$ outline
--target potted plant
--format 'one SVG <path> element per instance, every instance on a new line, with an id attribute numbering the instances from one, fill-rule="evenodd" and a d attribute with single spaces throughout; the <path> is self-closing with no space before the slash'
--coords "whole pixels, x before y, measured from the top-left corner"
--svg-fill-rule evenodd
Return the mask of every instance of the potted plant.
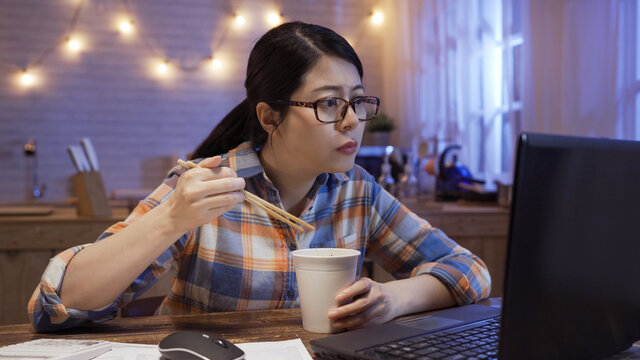
<path id="1" fill-rule="evenodd" d="M 378 113 L 376 117 L 366 122 L 365 131 L 363 138 L 363 145 L 372 146 L 385 146 L 389 145 L 390 132 L 395 129 L 395 120 L 384 113 Z"/>

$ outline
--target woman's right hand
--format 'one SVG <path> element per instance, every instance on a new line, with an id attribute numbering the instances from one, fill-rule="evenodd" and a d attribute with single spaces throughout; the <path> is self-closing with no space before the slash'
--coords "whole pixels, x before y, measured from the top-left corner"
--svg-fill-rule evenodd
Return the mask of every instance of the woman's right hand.
<path id="1" fill-rule="evenodd" d="M 181 175 L 171 196 L 164 204 L 167 208 L 173 228 L 182 233 L 207 223 L 218 216 L 230 210 L 244 199 L 244 192 L 245 182 L 243 178 L 238 177 L 234 170 L 228 167 L 219 167 L 221 156 L 216 156 L 200 161 L 199 167 L 190 169 Z"/>

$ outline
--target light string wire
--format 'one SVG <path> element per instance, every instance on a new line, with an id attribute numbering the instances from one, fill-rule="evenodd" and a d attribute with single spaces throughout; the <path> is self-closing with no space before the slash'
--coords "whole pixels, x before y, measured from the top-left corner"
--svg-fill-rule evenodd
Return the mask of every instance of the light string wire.
<path id="1" fill-rule="evenodd" d="M 18 69 L 22 71 L 26 71 L 44 63 L 47 58 L 59 47 L 70 39 L 80 18 L 86 0 L 80 0 L 74 11 L 70 22 L 64 35 L 57 39 L 43 50 L 37 57 L 35 61 L 29 62 L 23 67 L 13 64 L 0 63 L 0 66 L 10 71 L 14 71 Z M 141 28 L 137 26 L 136 31 L 138 32 L 140 40 L 147 55 L 164 59 L 166 63 L 176 66 L 184 71 L 189 72 L 198 70 L 205 62 L 211 59 L 210 55 L 202 58 L 199 63 L 193 66 L 186 66 L 175 60 L 169 59 L 159 50 Z M 214 34 L 218 33 L 222 34 L 217 39 L 216 44 L 210 49 L 212 53 L 224 45 L 228 35 L 230 25 L 224 26 L 222 32 L 214 31 Z M 135 24 L 140 24 L 140 21 L 134 21 L 136 17 L 129 0 L 121 0 L 130 21 Z"/>
<path id="2" fill-rule="evenodd" d="M 79 19 L 84 6 L 85 0 L 81 0 L 76 7 L 66 34 L 56 42 L 43 51 L 41 55 L 32 63 L 30 64 L 23 70 L 40 65 L 54 50 L 62 44 L 69 40 L 70 37 L 75 29 Z"/>
<path id="3" fill-rule="evenodd" d="M 191 72 L 196 71 L 201 68 L 202 64 L 210 60 L 213 53 L 225 43 L 230 26 L 223 26 L 221 33 L 215 29 L 212 33 L 215 34 L 220 33 L 221 35 L 218 39 L 217 44 L 209 49 L 209 54 L 201 59 L 197 64 L 189 66 L 183 64 L 179 60 L 171 59 L 164 55 L 154 44 L 155 43 L 151 38 L 147 36 L 145 31 L 144 31 L 139 27 L 136 28 L 144 48 L 148 55 L 153 57 L 162 58 L 166 64 L 170 64 L 177 67 L 186 72 Z M 121 0 L 122 3 L 127 13 L 127 16 L 132 20 L 137 18 L 129 0 Z M 140 24 L 140 21 L 133 21 L 137 24 Z"/>
<path id="4" fill-rule="evenodd" d="M 11 71 L 15 71 L 17 69 L 24 71 L 28 70 L 30 68 L 35 67 L 43 63 L 50 54 L 57 48 L 68 40 L 75 29 L 83 9 L 84 4 L 86 0 L 81 0 L 76 7 L 74 11 L 71 19 L 66 31 L 63 36 L 55 40 L 52 44 L 47 47 L 37 56 L 36 60 L 30 63 L 28 61 L 26 66 L 22 67 L 18 65 L 12 64 L 4 64 L 0 63 L 0 65 L 6 69 L 11 69 Z"/>
<path id="5" fill-rule="evenodd" d="M 146 53 L 150 56 L 156 57 L 164 59 L 165 63 L 175 66 L 186 72 L 190 72 L 198 70 L 204 63 L 211 60 L 214 55 L 225 43 L 230 29 L 233 25 L 231 19 L 222 19 L 223 25 L 221 31 L 213 31 L 214 34 L 221 34 L 216 39 L 212 40 L 212 45 L 208 56 L 202 58 L 197 64 L 190 66 L 183 65 L 180 61 L 168 58 L 155 46 L 153 42 L 140 27 L 136 27 L 141 42 Z M 19 69 L 25 72 L 29 69 L 43 64 L 48 57 L 61 45 L 70 40 L 83 11 L 86 0 L 80 0 L 74 11 L 70 22 L 64 35 L 57 39 L 37 56 L 36 60 L 23 67 L 13 64 L 6 64 L 0 63 L 0 67 L 13 71 Z M 129 0 L 121 0 L 130 22 L 134 24 L 140 24 L 140 21 L 134 21 L 135 18 L 133 9 Z M 353 46 L 355 47 L 364 33 L 364 27 L 361 22 L 357 27 L 357 32 Z M 282 14 L 282 1 L 277 1 L 280 11 L 279 16 L 283 19 L 287 18 Z M 230 10 L 230 18 L 235 15 Z M 232 4 L 228 4 L 230 8 Z"/>

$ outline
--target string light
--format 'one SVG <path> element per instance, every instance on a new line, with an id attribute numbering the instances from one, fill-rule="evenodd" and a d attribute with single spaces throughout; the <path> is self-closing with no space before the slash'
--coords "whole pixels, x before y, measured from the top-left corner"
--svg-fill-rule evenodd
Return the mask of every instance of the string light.
<path id="1" fill-rule="evenodd" d="M 211 69 L 218 73 L 217 77 L 222 76 L 220 69 L 225 68 L 224 73 L 228 73 L 228 67 L 233 65 L 233 61 L 224 61 L 219 57 L 213 57 L 203 58 L 197 66 L 184 66 L 179 63 L 172 62 L 169 58 L 153 64 L 158 59 L 157 55 L 162 52 L 149 45 L 154 43 L 146 39 L 141 32 L 140 36 L 145 46 L 145 50 L 154 57 L 149 59 L 149 69 L 161 75 L 171 75 L 172 66 L 177 65 L 182 71 L 193 71 L 197 69 L 205 62 L 209 62 Z M 77 5 L 69 25 L 65 44 L 68 50 L 75 53 L 82 50 L 87 51 L 87 47 L 82 38 L 76 34 L 72 35 L 76 24 L 82 11 L 85 0 L 73 0 Z M 133 20 L 131 16 L 132 12 L 127 0 L 121 0 L 127 9 L 127 13 L 114 19 L 113 25 L 123 34 L 129 34 L 136 31 Z M 41 84 L 39 77 L 25 71 L 16 74 L 15 80 L 26 87 Z M 281 11 L 275 10 L 266 13 L 265 18 L 268 25 L 272 27 L 280 25 L 284 20 Z M 41 53 L 34 61 L 28 64 L 28 69 L 43 63 L 57 45 L 52 45 Z M 243 28 L 247 23 L 246 14 L 235 13 L 230 16 L 232 25 Z M 385 21 L 382 11 L 376 10 L 371 13 L 371 21 L 373 25 L 379 26 Z M 217 51 L 225 41 L 229 27 L 225 27 L 222 31 L 217 43 L 212 49 Z M 349 43 L 353 44 L 353 39 L 348 39 Z"/>
<path id="2" fill-rule="evenodd" d="M 233 62 L 228 56 L 230 55 L 223 51 L 214 53 L 210 59 L 208 60 L 206 68 L 202 68 L 207 72 L 208 79 L 215 79 L 217 83 L 219 81 L 229 81 L 236 78 L 237 63 Z"/>
<path id="3" fill-rule="evenodd" d="M 67 45 L 69 50 L 73 52 L 77 52 L 80 50 L 81 46 L 81 44 L 79 40 L 75 38 L 69 38 L 67 41 Z"/>
<path id="4" fill-rule="evenodd" d="M 21 83 L 25 86 L 30 86 L 34 84 L 35 80 L 35 78 L 25 70 L 20 78 Z"/>
<path id="5" fill-rule="evenodd" d="M 122 21 L 121 23 L 120 21 L 119 27 L 120 31 L 124 34 L 128 34 L 132 32 L 133 28 L 133 23 L 130 21 Z"/>
<path id="6" fill-rule="evenodd" d="M 165 62 L 161 62 L 161 63 L 157 65 L 157 71 L 161 74 L 166 74 L 168 70 L 168 65 L 166 61 Z"/>
<path id="7" fill-rule="evenodd" d="M 269 12 L 267 15 L 267 22 L 271 27 L 275 27 L 279 25 L 282 21 L 282 17 L 280 13 L 276 12 Z"/>
<path id="8" fill-rule="evenodd" d="M 237 26 L 244 26 L 246 24 L 246 20 L 243 16 L 238 14 L 238 15 L 235 16 L 235 22 Z"/>
<path id="9" fill-rule="evenodd" d="M 378 10 L 376 11 L 374 11 L 371 17 L 371 21 L 373 25 L 378 26 L 382 25 L 382 24 L 384 20 L 384 16 L 382 12 Z"/>
<path id="10" fill-rule="evenodd" d="M 212 58 L 211 63 L 212 68 L 218 70 L 216 69 L 220 69 L 222 66 L 222 61 L 218 58 Z"/>

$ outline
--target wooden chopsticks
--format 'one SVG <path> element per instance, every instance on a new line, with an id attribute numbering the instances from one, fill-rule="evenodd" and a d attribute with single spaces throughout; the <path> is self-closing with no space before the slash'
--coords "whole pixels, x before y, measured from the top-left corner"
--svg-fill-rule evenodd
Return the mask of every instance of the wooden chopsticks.
<path id="1" fill-rule="evenodd" d="M 300 231 L 305 231 L 298 223 L 311 230 L 315 230 L 315 228 L 301 219 L 272 204 L 253 194 L 243 189 L 246 201 L 261 208 L 271 215 L 289 225 Z M 178 164 L 186 167 L 190 169 L 192 168 L 199 167 L 199 165 L 190 161 L 185 161 L 181 159 L 177 159 Z"/>

